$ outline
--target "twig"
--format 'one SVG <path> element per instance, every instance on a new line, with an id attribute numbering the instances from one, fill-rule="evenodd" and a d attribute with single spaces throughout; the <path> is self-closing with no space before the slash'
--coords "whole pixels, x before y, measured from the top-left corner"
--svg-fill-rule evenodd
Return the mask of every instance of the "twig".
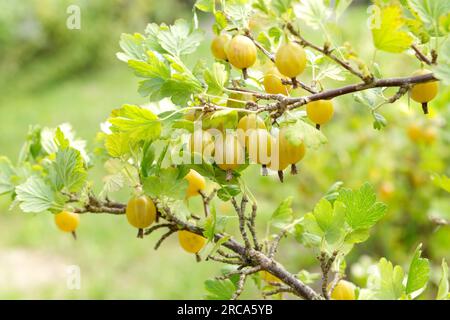
<path id="1" fill-rule="evenodd" d="M 157 250 L 163 242 L 163 241 L 169 237 L 174 233 L 177 232 L 177 229 L 169 229 L 169 231 L 162 235 L 162 236 L 157 242 L 155 245 L 154 250 Z"/>
<path id="2" fill-rule="evenodd" d="M 245 30 L 245 35 L 254 42 L 255 46 L 265 55 L 274 63 L 275 63 L 275 55 L 271 53 L 262 46 L 259 42 L 254 39 L 249 30 Z M 316 93 L 316 91 L 301 81 L 295 78 L 293 80 L 289 81 L 289 84 L 294 85 L 294 87 L 299 86 L 305 90 L 311 93 Z"/>
<path id="3" fill-rule="evenodd" d="M 254 266 L 256 267 L 247 267 L 239 270 L 239 269 L 228 272 L 225 274 L 221 276 L 217 276 L 216 279 L 219 280 L 223 280 L 228 279 L 233 276 L 236 275 L 242 275 L 240 274 L 250 275 L 260 271 L 262 267 L 258 266 Z"/>
<path id="4" fill-rule="evenodd" d="M 294 293 L 294 292 L 291 287 L 285 286 L 284 286 L 268 291 L 263 291 L 262 294 L 264 298 L 274 295 L 282 293 Z"/>
<path id="5" fill-rule="evenodd" d="M 428 65 L 431 65 L 432 63 L 424 53 L 420 51 L 420 49 L 414 44 L 410 46 L 413 49 L 415 53 L 417 58 L 421 61 Z"/>
<path id="6" fill-rule="evenodd" d="M 217 252 L 220 255 L 225 258 L 230 259 L 241 259 L 241 256 L 240 256 L 236 254 L 232 254 L 224 252 L 222 249 L 218 249 Z"/>
<path id="7" fill-rule="evenodd" d="M 267 50 L 257 41 L 254 38 L 251 34 L 249 30 L 245 30 L 245 36 L 252 40 L 256 47 L 273 62 L 275 62 L 275 58 L 274 55 Z"/>
<path id="8" fill-rule="evenodd" d="M 207 257 L 207 260 L 211 260 L 222 263 L 226 264 L 235 265 L 242 265 L 242 260 L 235 260 L 222 258 L 210 255 L 210 256 Z"/>
<path id="9" fill-rule="evenodd" d="M 322 293 L 325 299 L 329 300 L 330 298 L 328 290 L 328 275 L 331 268 L 332 264 L 336 258 L 338 253 L 336 250 L 329 258 L 325 252 L 321 252 L 321 254 L 318 258 L 319 262 L 320 260 L 320 265 L 322 273 Z"/>
<path id="10" fill-rule="evenodd" d="M 241 203 L 241 207 L 237 204 L 236 199 L 232 196 L 231 201 L 234 207 L 239 219 L 239 229 L 242 237 L 244 241 L 246 250 L 250 250 L 251 246 L 246 230 L 245 221 L 244 211 L 243 213 L 242 210 L 243 208 L 245 211 L 245 205 L 248 200 L 246 196 L 244 194 L 242 197 Z"/>
<path id="11" fill-rule="evenodd" d="M 153 226 L 149 228 L 144 231 L 144 235 L 148 235 L 157 230 L 161 228 L 166 228 L 164 227 L 171 228 L 173 227 L 173 224 L 169 223 L 164 223 L 162 224 L 158 224 Z"/>
<path id="12" fill-rule="evenodd" d="M 199 194 L 201 195 L 203 202 L 204 211 L 205 217 L 208 217 L 210 214 L 209 204 L 210 202 L 214 197 L 217 191 L 217 189 L 215 189 L 209 194 L 211 195 L 205 195 L 207 194 L 200 190 L 199 189 Z"/>
<path id="13" fill-rule="evenodd" d="M 253 203 L 252 206 L 252 211 L 249 220 L 248 227 L 250 231 L 254 245 L 255 250 L 260 251 L 261 249 L 261 247 L 258 240 L 256 230 L 256 221 L 257 207 L 256 203 Z"/>
<path id="14" fill-rule="evenodd" d="M 243 273 L 242 273 L 239 278 L 239 280 L 237 284 L 237 288 L 231 299 L 232 300 L 237 300 L 242 293 L 242 292 L 244 288 L 245 281 L 247 277 L 247 274 Z"/>
<path id="15" fill-rule="evenodd" d="M 351 66 L 349 62 L 342 60 L 332 53 L 333 50 L 331 50 L 326 46 L 323 48 L 317 46 L 308 41 L 304 38 L 301 35 L 298 31 L 296 31 L 291 23 L 288 23 L 286 26 L 290 33 L 299 39 L 298 43 L 304 46 L 309 47 L 319 52 L 320 52 L 334 61 L 353 74 L 358 77 L 366 83 L 371 83 L 374 79 L 373 74 L 365 75 Z"/>

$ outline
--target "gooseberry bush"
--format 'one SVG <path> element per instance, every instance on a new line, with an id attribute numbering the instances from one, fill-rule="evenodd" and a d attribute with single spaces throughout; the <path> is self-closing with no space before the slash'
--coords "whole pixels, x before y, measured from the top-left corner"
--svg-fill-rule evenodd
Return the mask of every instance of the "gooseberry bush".
<path id="1" fill-rule="evenodd" d="M 18 206 L 23 212 L 52 213 L 59 230 L 75 234 L 81 215 L 103 213 L 124 215 L 140 239 L 160 229 L 165 231 L 154 246 L 157 250 L 164 240 L 176 233 L 181 247 L 202 263 L 213 261 L 226 266 L 217 277 L 205 281 L 208 299 L 238 299 L 243 292 L 246 281 L 253 280 L 264 297 L 298 297 L 304 299 L 415 299 L 423 293 L 431 279 L 430 262 L 422 256 L 422 245 L 416 246 L 407 269 L 384 258 L 374 265 L 365 287 L 359 287 L 346 280 L 346 258 L 355 246 L 367 240 L 373 227 L 385 216 L 387 206 L 376 199 L 376 192 L 369 182 L 350 190 L 337 181 L 308 213 L 294 213 L 291 194 L 281 202 L 266 224 L 258 227 L 258 203 L 242 173 L 250 166 L 259 166 L 275 191 L 287 172 L 297 175 L 299 162 L 310 154 L 320 158 L 321 147 L 334 137 L 326 137 L 326 125 L 332 120 L 336 108 L 345 113 L 340 97 L 349 94 L 372 115 L 374 130 L 381 130 L 388 124 L 382 113 L 384 106 L 393 105 L 405 95 L 412 97 L 411 108 L 421 108 L 426 115 L 430 112 L 429 103 L 450 80 L 450 48 L 448 42 L 450 3 L 445 0 L 375 1 L 368 11 L 373 43 L 376 50 L 392 53 L 392 60 L 411 55 L 416 57 L 418 71 L 406 77 L 385 78 L 376 61 L 363 61 L 349 43 L 337 44 L 329 29 L 338 28 L 340 19 L 352 1 L 301 0 L 232 0 L 226 1 L 198 0 L 195 4 L 192 21 L 178 20 L 172 25 L 149 23 L 144 33 L 124 34 L 120 40 L 121 51 L 116 55 L 140 78 L 138 91 L 151 102 L 170 101 L 166 109 L 128 105 L 113 110 L 97 135 L 97 149 L 88 152 L 85 142 L 77 138 L 68 123 L 55 128 L 31 127 L 16 165 L 4 157 L 0 158 L 0 194 L 11 196 L 13 206 Z M 276 259 L 278 247 L 287 238 L 295 239 L 296 245 L 310 249 L 317 258 L 317 270 L 289 270 Z M 95 160 L 103 162 L 109 174 L 104 177 L 102 191 L 96 194 L 88 173 Z M 437 299 L 449 299 L 448 266 L 443 259 L 438 282 Z M 189 63 L 204 40 L 209 44 L 214 62 L 200 58 L 194 64 Z M 413 140 L 430 141 L 433 137 L 417 126 L 408 128 L 407 135 Z M 214 19 L 211 38 L 199 27 L 198 14 Z M 126 204 L 113 200 L 110 195 L 121 190 L 128 190 L 131 196 Z M 193 212 L 187 203 L 194 197 L 202 198 L 203 212 Z M 450 192 L 450 177 L 437 175 L 436 186 Z M 232 216 L 217 209 L 218 202 L 229 202 L 235 211 Z M 320 43 L 313 43 L 303 26 L 316 31 L 324 40 Z M 238 229 L 232 230 L 228 222 L 236 218 Z M 383 194 L 391 191 L 386 185 Z"/>

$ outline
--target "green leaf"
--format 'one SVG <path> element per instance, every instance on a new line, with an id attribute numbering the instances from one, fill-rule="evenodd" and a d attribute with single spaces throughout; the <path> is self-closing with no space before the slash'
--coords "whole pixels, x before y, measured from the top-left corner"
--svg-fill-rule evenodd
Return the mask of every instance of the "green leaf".
<path id="1" fill-rule="evenodd" d="M 111 124 L 111 131 L 115 133 L 125 133 L 131 141 L 152 141 L 158 138 L 161 132 L 161 125 L 158 117 L 149 110 L 135 105 L 123 105 L 122 108 L 114 110 L 109 120 Z"/>
<path id="2" fill-rule="evenodd" d="M 322 198 L 316 205 L 314 209 L 313 214 L 316 220 L 318 225 L 323 232 L 324 237 L 327 242 L 332 245 L 342 240 L 344 229 L 343 230 L 345 219 L 344 221 L 345 207 L 339 202 L 335 202 L 333 207 L 326 199 Z"/>
<path id="3" fill-rule="evenodd" d="M 442 47 L 440 51 L 440 54 L 438 58 L 438 64 L 433 66 L 432 65 L 432 70 L 437 78 L 442 81 L 444 85 L 450 85 L 450 41 L 446 41 Z"/>
<path id="4" fill-rule="evenodd" d="M 210 280 L 206 280 L 204 284 L 208 294 L 205 299 L 212 300 L 230 300 L 232 297 L 236 289 L 235 285 L 228 279 L 222 280 L 214 280 L 208 279 Z"/>
<path id="5" fill-rule="evenodd" d="M 292 203 L 293 197 L 291 196 L 282 201 L 278 207 L 273 213 L 270 220 L 270 224 L 275 227 L 282 228 L 284 227 L 292 221 L 293 217 Z"/>
<path id="6" fill-rule="evenodd" d="M 392 5 L 381 8 L 381 15 L 379 25 L 375 25 L 372 29 L 372 33 L 375 47 L 380 50 L 393 53 L 400 53 L 408 49 L 412 45 L 413 41 L 412 37 L 407 32 L 400 30 L 405 23 L 405 19 L 403 18 L 400 5 Z"/>
<path id="7" fill-rule="evenodd" d="M 9 159 L 3 156 L 0 156 L 0 195 L 10 193 L 14 191 L 15 186 L 12 181 L 12 177 L 15 175 L 15 171 Z"/>
<path id="8" fill-rule="evenodd" d="M 60 139 L 59 144 L 61 148 L 57 151 L 55 160 L 51 165 L 49 169 L 49 178 L 54 188 L 59 191 L 63 190 L 75 193 L 81 190 L 85 183 L 87 178 L 87 173 L 83 159 L 81 156 L 79 151 L 69 147 L 69 142 L 64 137 L 62 132 L 58 127 L 56 137 Z"/>
<path id="9" fill-rule="evenodd" d="M 323 144 L 327 143 L 327 138 L 323 134 L 323 133 L 304 121 L 300 120 L 295 123 L 296 124 L 291 125 L 287 128 L 285 132 L 286 138 L 289 142 L 295 145 L 298 145 L 303 142 L 307 148 L 316 149 Z"/>
<path id="10" fill-rule="evenodd" d="M 175 56 L 180 57 L 184 55 L 191 54 L 195 52 L 197 48 L 200 44 L 203 39 L 203 32 L 192 28 L 190 23 L 183 19 L 179 19 L 175 21 L 174 25 L 169 26 L 168 30 L 162 30 L 158 33 L 157 37 L 160 44 L 167 52 Z"/>
<path id="11" fill-rule="evenodd" d="M 436 299 L 439 300 L 447 300 L 450 298 L 449 295 L 449 289 L 448 270 L 448 266 L 444 258 L 442 261 L 441 267 L 442 269 L 441 274 L 441 278 L 439 282 L 438 291 Z"/>
<path id="12" fill-rule="evenodd" d="M 64 204 L 57 198 L 54 192 L 49 185 L 46 184 L 43 179 L 36 177 L 32 176 L 26 180 L 26 182 L 16 187 L 15 192 L 16 190 L 17 197 L 16 198 L 22 211 L 27 212 L 39 213 L 51 209 L 62 209 Z"/>
<path id="13" fill-rule="evenodd" d="M 146 194 L 151 196 L 158 197 L 164 196 L 173 199 L 184 199 L 186 195 L 186 192 L 188 184 L 187 180 L 186 180 L 179 176 L 179 169 L 175 168 L 166 168 L 160 170 L 158 176 L 151 176 L 144 179 L 143 187 Z"/>
<path id="14" fill-rule="evenodd" d="M 323 0 L 302 0 L 302 1 L 294 5 L 294 11 L 297 17 L 302 21 L 303 21 L 314 29 L 320 29 L 323 25 L 324 22 L 328 20 L 332 13 L 330 9 L 326 7 Z"/>
<path id="15" fill-rule="evenodd" d="M 214 12 L 215 8 L 215 0 L 197 0 L 195 3 L 195 7 L 199 10 L 203 11 L 204 12 Z"/>
<path id="16" fill-rule="evenodd" d="M 214 128 L 218 128 L 221 127 L 226 129 L 229 128 L 235 128 L 238 122 L 238 112 L 235 110 L 226 109 L 228 110 L 223 110 L 215 111 L 211 116 L 209 120 L 209 124 Z"/>
<path id="17" fill-rule="evenodd" d="M 344 240 L 345 243 L 352 244 L 360 243 L 365 241 L 369 238 L 370 234 L 370 229 L 357 229 L 359 230 L 355 230 L 347 234 Z"/>
<path id="18" fill-rule="evenodd" d="M 331 202 L 334 202 L 337 198 L 339 195 L 339 191 L 343 184 L 343 182 L 341 181 L 337 181 L 328 189 L 324 196 L 325 199 Z"/>
<path id="19" fill-rule="evenodd" d="M 100 193 L 100 197 L 104 198 L 104 197 L 113 192 L 118 191 L 124 187 L 126 179 L 126 175 L 124 172 L 124 166 L 130 165 L 118 159 L 109 159 L 105 162 L 104 166 L 109 175 L 104 176 L 102 180 L 104 184 L 101 192 Z"/>
<path id="20" fill-rule="evenodd" d="M 387 121 L 384 116 L 377 112 L 373 112 L 372 114 L 374 119 L 373 128 L 377 130 L 381 130 L 382 128 L 386 127 L 387 123 Z"/>
<path id="21" fill-rule="evenodd" d="M 213 64 L 212 70 L 206 69 L 204 73 L 204 79 L 208 87 L 207 92 L 213 95 L 221 95 L 228 81 L 228 72 L 223 64 L 217 62 Z"/>
<path id="22" fill-rule="evenodd" d="M 435 74 L 436 78 L 437 78 L 442 81 L 445 85 L 450 85 L 450 59 L 448 62 L 439 64 L 432 67 L 432 70 Z"/>
<path id="23" fill-rule="evenodd" d="M 427 31 L 433 36 L 442 36 L 443 34 L 439 28 L 440 18 L 446 14 L 450 11 L 450 4 L 448 0 L 407 0 L 408 6 L 413 13 L 419 17 L 424 24 Z"/>
<path id="24" fill-rule="evenodd" d="M 225 185 L 217 191 L 217 195 L 221 200 L 225 202 L 230 200 L 232 197 L 236 196 L 241 193 L 241 190 L 239 186 L 237 185 Z"/>
<path id="25" fill-rule="evenodd" d="M 391 262 L 387 261 L 385 258 L 381 258 L 377 266 L 379 272 L 370 274 L 368 281 L 368 290 L 362 290 L 361 294 L 362 298 L 369 298 L 383 300 L 395 300 L 399 299 L 404 296 L 405 292 L 405 288 L 403 284 L 404 274 L 403 269 L 399 266 L 393 266 Z M 370 291 L 367 293 L 363 291 Z"/>
<path id="26" fill-rule="evenodd" d="M 130 60 L 136 60 L 145 61 L 147 56 L 146 55 L 145 39 L 144 36 L 138 33 L 133 34 L 135 35 L 127 34 L 122 34 L 119 44 L 123 52 L 117 53 L 117 58 L 122 61 L 127 62 Z"/>
<path id="27" fill-rule="evenodd" d="M 423 290 L 426 286 L 429 279 L 430 271 L 430 265 L 428 259 L 421 258 L 422 251 L 421 249 L 422 245 L 420 244 L 416 250 L 413 258 L 410 265 L 406 287 L 406 293 L 411 294 L 419 290 Z"/>
<path id="28" fill-rule="evenodd" d="M 341 202 L 345 205 L 346 209 L 345 217 L 347 222 L 353 230 L 362 229 L 367 229 L 371 227 L 384 216 L 387 208 L 385 204 L 376 201 L 376 195 L 372 187 L 369 183 L 365 183 L 359 190 L 355 191 L 343 188 L 340 192 L 337 201 Z"/>
<path id="29" fill-rule="evenodd" d="M 119 158 L 128 154 L 129 154 L 133 144 L 130 140 L 128 134 L 122 133 L 113 133 L 105 136 L 105 147 L 111 157 Z"/>

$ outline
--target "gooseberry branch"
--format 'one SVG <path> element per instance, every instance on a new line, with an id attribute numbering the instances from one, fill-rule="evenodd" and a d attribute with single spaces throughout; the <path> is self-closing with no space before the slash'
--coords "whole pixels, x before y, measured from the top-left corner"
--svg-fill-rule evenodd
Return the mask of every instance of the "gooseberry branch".
<path id="1" fill-rule="evenodd" d="M 289 272 L 278 262 L 273 258 L 263 252 L 256 237 L 255 226 L 256 211 L 257 207 L 253 204 L 251 214 L 249 218 L 245 218 L 245 210 L 249 199 L 244 195 L 240 205 L 236 199 L 232 200 L 234 206 L 239 218 L 240 228 L 240 233 L 244 240 L 244 245 L 239 243 L 231 237 L 220 246 L 233 252 L 232 254 L 225 252 L 221 248 L 216 252 L 224 258 L 212 256 L 206 258 L 211 260 L 223 263 L 230 264 L 239 265 L 238 269 L 221 277 L 224 279 L 236 274 L 240 275 L 240 280 L 236 291 L 233 298 L 238 298 L 241 294 L 244 283 L 248 276 L 263 270 L 280 279 L 285 286 L 277 289 L 281 292 L 289 292 L 307 300 L 311 300 L 324 299 L 317 292 Z M 143 235 L 148 235 L 157 230 L 166 228 L 169 230 L 162 235 L 155 245 L 156 250 L 166 238 L 180 230 L 185 230 L 199 235 L 203 235 L 204 229 L 192 223 L 182 220 L 172 213 L 171 209 L 163 205 L 159 202 L 155 200 L 157 204 L 161 219 L 164 219 L 166 222 L 155 225 L 145 230 Z M 91 195 L 86 203 L 73 211 L 79 213 L 86 213 L 124 215 L 126 208 L 125 204 L 98 199 Z M 219 233 L 214 233 L 214 243 L 219 241 L 227 235 Z M 248 238 L 246 228 L 250 230 L 253 238 L 254 246 L 252 247 Z M 208 206 L 212 198 L 208 197 L 209 201 L 204 205 Z M 266 293 L 266 296 L 271 295 Z"/>

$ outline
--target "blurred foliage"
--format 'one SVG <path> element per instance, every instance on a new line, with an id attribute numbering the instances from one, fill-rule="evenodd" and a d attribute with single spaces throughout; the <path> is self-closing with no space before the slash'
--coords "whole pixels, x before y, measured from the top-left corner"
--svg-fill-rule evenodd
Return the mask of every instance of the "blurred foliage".
<path id="1" fill-rule="evenodd" d="M 8 82 L 19 74 L 26 73 L 26 80 L 21 82 L 21 87 L 28 86 L 34 88 L 49 82 L 54 82 L 83 71 L 109 63 L 114 59 L 114 53 L 117 49 L 117 40 L 122 32 L 142 29 L 148 21 L 165 21 L 169 22 L 176 17 L 183 16 L 191 4 L 190 1 L 168 0 L 162 6 L 158 0 L 98 0 L 94 1 L 82 0 L 33 0 L 15 1 L 7 0 L 0 2 L 0 71 L 0 84 L 3 88 Z M 73 12 L 67 10 L 72 4 L 80 7 L 81 25 L 81 30 L 67 28 L 66 21 Z"/>

